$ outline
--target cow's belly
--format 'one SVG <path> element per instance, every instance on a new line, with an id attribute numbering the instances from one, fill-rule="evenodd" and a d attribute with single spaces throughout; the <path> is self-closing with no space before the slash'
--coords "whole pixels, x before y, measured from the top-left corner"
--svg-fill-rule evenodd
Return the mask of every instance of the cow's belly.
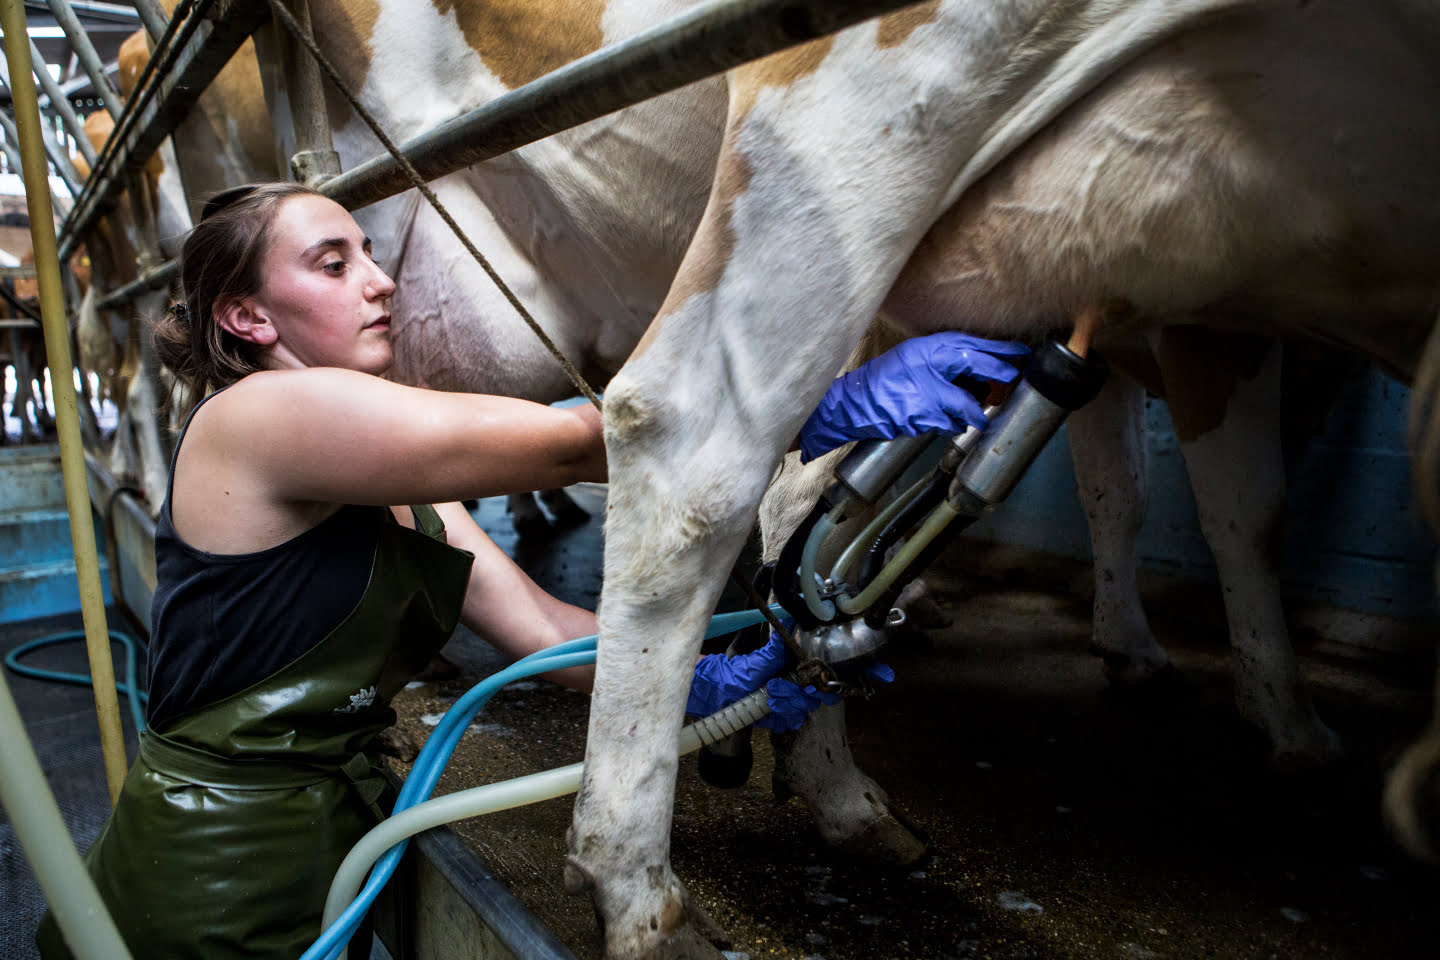
<path id="1" fill-rule="evenodd" d="M 1440 150 L 1435 76 L 1404 40 L 1373 24 L 1334 10 L 1328 17 L 1291 18 L 1285 30 L 1263 20 L 1214 28 L 1155 49 L 1079 103 L 963 195 L 932 227 L 901 274 L 886 303 L 887 314 L 914 333 L 952 326 L 1001 335 L 1067 325 L 1076 312 L 1094 302 L 1123 302 L 1145 323 L 1183 317 L 1253 331 L 1301 331 L 1355 346 L 1403 371 L 1408 369 L 1432 320 L 1440 255 L 1440 196 L 1434 186 Z"/>

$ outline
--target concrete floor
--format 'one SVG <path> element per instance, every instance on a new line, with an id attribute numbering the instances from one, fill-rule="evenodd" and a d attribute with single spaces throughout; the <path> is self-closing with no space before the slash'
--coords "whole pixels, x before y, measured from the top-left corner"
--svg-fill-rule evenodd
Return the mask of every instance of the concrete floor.
<path id="1" fill-rule="evenodd" d="M 1303 778 L 1277 779 L 1269 773 L 1259 738 L 1237 718 L 1231 697 L 1223 621 L 1214 591 L 1186 586 L 1148 593 L 1157 631 L 1179 666 L 1180 679 L 1148 697 L 1122 698 L 1109 693 L 1096 660 L 1087 655 L 1088 601 L 1072 593 L 1034 588 L 1023 575 L 993 580 L 950 569 L 933 578 L 936 592 L 956 619 L 953 626 L 890 652 L 898 680 L 873 700 L 849 704 L 853 753 L 929 843 L 928 857 L 907 869 L 884 869 L 822 848 L 799 801 L 780 803 L 771 795 L 769 740 L 755 736 L 756 767 L 747 787 L 718 791 L 700 782 L 693 757 L 682 760 L 671 855 L 692 895 L 732 934 L 731 956 L 803 958 L 1120 957 L 1435 957 L 1440 929 L 1436 873 L 1407 860 L 1386 839 L 1377 815 L 1382 769 L 1429 715 L 1432 670 L 1429 657 L 1363 654 L 1335 643 L 1311 642 L 1300 654 L 1319 711 L 1346 741 L 1350 762 Z M 573 762 L 582 756 L 588 700 L 541 681 L 502 692 L 464 738 L 439 792 Z M 454 825 L 497 875 L 582 957 L 599 957 L 599 938 L 588 902 L 563 894 L 560 878 L 569 798 Z M 585 604 L 598 590 L 600 533 L 596 524 L 515 551 L 533 575 L 565 598 Z M 465 635 L 448 648 L 467 673 L 460 683 L 416 686 L 398 701 L 402 730 L 419 741 L 463 688 L 499 665 L 482 642 Z M 491 501 L 478 514 L 502 546 L 516 547 L 503 512 Z M 582 502 L 598 515 L 602 492 L 581 490 Z"/>

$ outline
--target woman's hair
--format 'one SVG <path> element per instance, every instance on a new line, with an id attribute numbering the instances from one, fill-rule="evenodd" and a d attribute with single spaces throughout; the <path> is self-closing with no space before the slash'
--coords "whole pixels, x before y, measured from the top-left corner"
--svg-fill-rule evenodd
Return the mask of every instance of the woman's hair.
<path id="1" fill-rule="evenodd" d="M 175 376 L 181 397 L 182 414 L 211 391 L 232 384 L 260 368 L 253 345 L 225 331 L 216 323 L 213 313 L 215 305 L 255 294 L 262 286 L 261 264 L 269 245 L 269 231 L 282 202 L 292 197 L 319 194 L 300 183 L 282 181 L 242 185 L 218 193 L 203 203 L 201 218 L 183 243 L 180 268 L 181 296 L 153 326 L 156 355 Z"/>

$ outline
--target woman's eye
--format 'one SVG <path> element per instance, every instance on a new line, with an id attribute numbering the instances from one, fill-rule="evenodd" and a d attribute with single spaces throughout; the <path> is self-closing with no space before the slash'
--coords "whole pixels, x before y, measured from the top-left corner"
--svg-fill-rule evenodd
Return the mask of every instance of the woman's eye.
<path id="1" fill-rule="evenodd" d="M 338 260 L 326 263 L 322 265 L 322 269 L 335 275 L 343 274 L 346 264 L 344 260 Z"/>

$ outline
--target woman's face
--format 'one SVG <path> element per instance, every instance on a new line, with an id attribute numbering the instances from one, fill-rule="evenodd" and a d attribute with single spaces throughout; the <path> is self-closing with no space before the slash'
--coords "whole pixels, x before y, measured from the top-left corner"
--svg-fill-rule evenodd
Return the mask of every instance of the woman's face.
<path id="1" fill-rule="evenodd" d="M 271 322 L 277 339 L 268 353 L 271 368 L 340 367 L 380 375 L 390 368 L 392 353 L 388 300 L 396 285 L 371 258 L 370 243 L 348 211 L 325 197 L 304 195 L 283 200 L 269 231 L 269 247 L 262 259 L 262 287 L 250 299 L 253 309 Z"/>

